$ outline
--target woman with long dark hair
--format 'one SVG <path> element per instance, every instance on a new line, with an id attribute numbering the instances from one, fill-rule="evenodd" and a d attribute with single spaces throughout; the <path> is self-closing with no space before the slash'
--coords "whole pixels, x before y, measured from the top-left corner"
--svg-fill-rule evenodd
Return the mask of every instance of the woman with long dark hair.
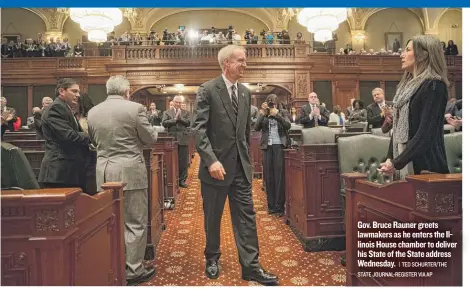
<path id="1" fill-rule="evenodd" d="M 85 187 L 86 191 L 85 193 L 92 195 L 96 194 L 98 190 L 96 183 L 96 170 L 97 154 L 94 148 L 92 147 L 84 153 L 85 157 L 86 176 L 86 183 Z M 76 114 L 80 125 L 84 132 L 88 134 L 88 125 L 87 121 L 88 113 L 94 106 L 93 102 L 90 96 L 86 93 L 81 93 L 78 99 L 78 108 Z"/>
<path id="2" fill-rule="evenodd" d="M 380 171 L 389 174 L 396 173 L 398 178 L 403 179 L 410 174 L 419 174 L 424 170 L 436 173 L 449 173 L 444 146 L 444 116 L 448 95 L 448 84 L 446 63 L 441 44 L 437 38 L 429 35 L 418 35 L 409 40 L 406 47 L 401 56 L 404 74 L 399 84 L 394 98 L 393 117 L 393 133 L 386 162 L 381 164 Z"/>

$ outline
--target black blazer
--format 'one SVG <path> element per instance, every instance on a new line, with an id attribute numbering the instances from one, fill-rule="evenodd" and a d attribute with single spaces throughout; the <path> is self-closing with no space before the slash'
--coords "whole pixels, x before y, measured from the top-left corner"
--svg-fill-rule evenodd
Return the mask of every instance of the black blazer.
<path id="1" fill-rule="evenodd" d="M 168 134 L 176 138 L 178 145 L 184 146 L 188 145 L 189 132 L 188 128 L 191 123 L 191 118 L 190 113 L 186 110 L 181 109 L 180 119 L 176 120 L 175 117 L 177 112 L 173 109 L 168 109 L 170 110 L 165 111 L 163 115 L 162 125 L 168 130 Z"/>
<path id="2" fill-rule="evenodd" d="M 445 152 L 444 139 L 444 116 L 448 93 L 447 87 L 444 82 L 435 80 L 429 80 L 424 82 L 411 99 L 409 105 L 409 140 L 405 149 L 397 158 L 393 159 L 393 135 L 391 140 L 387 157 L 391 159 L 395 169 L 400 170 L 412 161 L 415 174 L 419 174 L 424 170 L 436 173 L 449 173 Z"/>
<path id="3" fill-rule="evenodd" d="M 310 115 L 312 110 L 311 107 L 310 103 L 307 104 L 302 106 L 299 119 L 299 124 L 303 124 L 304 128 L 311 128 L 315 126 L 315 119 L 313 118 L 310 120 L 309 114 Z M 320 109 L 321 120 L 318 120 L 318 125 L 321 126 L 327 126 L 329 119 L 330 112 L 324 107 L 320 105 L 319 107 Z"/>
<path id="4" fill-rule="evenodd" d="M 368 126 L 372 125 L 372 128 L 381 128 L 384 121 L 384 119 L 381 115 L 382 111 L 378 105 L 379 104 L 375 103 L 375 102 L 367 106 L 367 118 Z M 392 106 L 394 102 L 389 101 L 385 101 L 385 105 Z"/>
<path id="5" fill-rule="evenodd" d="M 220 76 L 201 85 L 196 96 L 195 107 L 195 117 L 192 127 L 193 132 L 195 135 L 195 145 L 201 159 L 199 173 L 199 177 L 201 181 L 214 185 L 227 186 L 231 184 L 236 173 L 237 163 L 237 159 L 241 160 L 242 167 L 248 181 L 252 183 L 252 169 L 250 157 L 251 105 L 251 92 L 243 85 L 238 82 L 238 116 L 236 116 L 232 106 L 230 96 L 222 76 Z M 212 178 L 207 168 L 218 160 L 224 167 L 226 174 L 223 181 Z"/>
<path id="6" fill-rule="evenodd" d="M 273 117 L 267 117 L 264 115 L 260 114 L 256 123 L 253 129 L 257 131 L 262 131 L 262 135 L 260 143 L 260 148 L 265 151 L 268 147 L 269 135 L 269 118 L 275 119 L 278 123 L 278 130 L 279 136 L 282 144 L 286 149 L 287 145 L 287 139 L 288 135 L 287 131 L 290 129 L 291 125 L 287 111 L 283 110 L 279 110 L 278 114 Z"/>
<path id="7" fill-rule="evenodd" d="M 152 114 L 151 111 L 148 111 L 147 113 L 147 117 L 149 121 L 152 126 L 161 126 L 162 120 L 162 111 L 161 111 L 157 109 L 156 112 L 156 114 Z"/>
<path id="8" fill-rule="evenodd" d="M 41 165 L 38 181 L 41 183 L 54 183 L 81 186 L 82 176 L 81 174 L 85 172 L 84 165 L 88 150 L 89 138 L 87 134 L 83 131 L 78 122 L 74 120 L 71 110 L 63 100 L 58 97 L 42 112 L 42 131 L 45 142 L 45 155 Z"/>

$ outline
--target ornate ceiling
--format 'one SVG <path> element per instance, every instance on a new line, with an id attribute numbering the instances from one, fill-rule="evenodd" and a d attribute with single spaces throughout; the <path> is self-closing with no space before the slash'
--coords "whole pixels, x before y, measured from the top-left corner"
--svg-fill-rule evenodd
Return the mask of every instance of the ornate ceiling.
<path id="1" fill-rule="evenodd" d="M 160 20 L 166 17 L 183 11 L 194 10 L 206 10 L 199 8 L 176 9 L 168 8 L 134 8 L 136 9 L 123 8 L 127 15 L 133 31 L 148 32 L 153 25 Z M 283 12 L 284 8 L 216 8 L 219 10 L 236 11 L 256 18 L 265 24 L 271 30 L 277 30 L 286 29 L 291 18 Z M 63 27 L 68 15 L 61 12 L 61 8 L 25 8 L 41 17 L 46 25 L 47 31 L 62 31 Z M 431 33 L 437 29 L 437 25 L 441 16 L 450 8 L 409 8 L 420 20 L 425 31 Z M 367 21 L 373 14 L 387 8 L 348 8 L 349 12 L 348 21 L 351 30 L 364 30 Z"/>

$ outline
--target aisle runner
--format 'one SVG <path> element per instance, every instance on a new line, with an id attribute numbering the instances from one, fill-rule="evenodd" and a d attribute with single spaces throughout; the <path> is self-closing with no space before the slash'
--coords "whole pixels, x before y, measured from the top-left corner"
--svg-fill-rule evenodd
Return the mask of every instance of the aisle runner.
<path id="1" fill-rule="evenodd" d="M 179 286 L 230 285 L 234 286 L 259 285 L 254 282 L 247 282 L 240 279 L 241 274 L 231 224 L 228 200 L 225 206 L 222 224 L 221 250 L 222 254 L 221 261 L 222 268 L 219 279 L 215 280 L 208 279 L 204 274 L 205 267 L 204 254 L 205 235 L 204 234 L 202 202 L 198 177 L 199 158 L 196 154 L 190 169 L 188 181 L 189 188 L 183 189 L 177 201 L 175 211 L 165 211 L 166 230 L 163 235 L 157 250 L 157 258 L 155 262 L 157 269 L 156 277 L 149 282 L 141 285 L 152 286 Z M 260 262 L 265 269 L 278 275 L 281 281 L 281 285 L 288 286 L 298 285 L 307 286 L 333 285 L 338 286 L 345 285 L 346 280 L 345 269 L 340 263 L 337 252 L 328 252 L 310 253 L 304 252 L 299 242 L 288 226 L 284 224 L 282 219 L 267 214 L 265 194 L 261 188 L 262 184 L 261 180 L 255 179 L 253 183 L 254 190 L 253 195 L 255 207 L 257 214 L 257 224 L 260 247 Z"/>

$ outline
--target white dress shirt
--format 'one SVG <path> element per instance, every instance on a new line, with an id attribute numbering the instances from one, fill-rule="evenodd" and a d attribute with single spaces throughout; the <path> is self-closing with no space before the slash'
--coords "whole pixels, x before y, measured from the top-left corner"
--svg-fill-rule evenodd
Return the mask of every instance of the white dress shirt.
<path id="1" fill-rule="evenodd" d="M 232 86 L 235 85 L 236 87 L 235 94 L 238 101 L 238 81 L 234 82 L 236 83 L 231 83 L 231 81 L 226 78 L 224 74 L 222 74 L 222 76 L 226 85 L 227 89 L 228 92 L 230 97 L 232 97 Z"/>

